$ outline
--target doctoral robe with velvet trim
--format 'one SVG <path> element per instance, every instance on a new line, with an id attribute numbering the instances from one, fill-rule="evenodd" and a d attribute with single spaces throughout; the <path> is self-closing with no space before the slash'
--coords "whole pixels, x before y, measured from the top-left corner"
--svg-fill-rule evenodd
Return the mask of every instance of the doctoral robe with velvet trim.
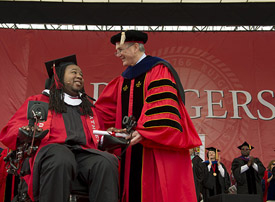
<path id="1" fill-rule="evenodd" d="M 196 196 L 191 161 L 188 149 L 201 145 L 201 141 L 187 112 L 183 103 L 184 93 L 181 85 L 175 71 L 170 64 L 159 58 L 148 56 L 135 66 L 129 66 L 122 75 L 111 81 L 104 89 L 95 105 L 104 123 L 106 128 L 114 126 L 117 128 L 124 128 L 122 121 L 123 117 L 133 115 L 137 121 L 136 129 L 144 139 L 140 143 L 128 148 L 126 152 L 122 155 L 121 166 L 120 191 L 121 189 L 121 201 L 126 202 L 182 202 L 197 201 Z"/>
<path id="2" fill-rule="evenodd" d="M 262 163 L 258 158 L 254 158 L 254 163 L 257 164 L 258 168 L 258 173 L 251 165 L 248 170 L 242 173 L 241 172 L 241 168 L 242 166 L 247 164 L 249 159 L 243 158 L 245 157 L 240 156 L 240 157 L 234 159 L 232 163 L 232 167 L 231 169 L 236 180 L 237 184 L 237 193 L 240 194 L 257 194 L 262 196 L 262 188 L 261 181 L 264 175 L 265 169 L 265 168 Z"/>
<path id="3" fill-rule="evenodd" d="M 202 184 L 203 185 L 202 190 L 203 198 L 204 202 L 208 202 L 210 197 L 215 195 L 227 193 L 229 192 L 228 189 L 230 186 L 230 178 L 226 168 L 223 163 L 220 163 L 222 167 L 224 170 L 224 176 L 222 176 L 218 168 L 218 164 L 217 161 L 212 161 L 212 165 L 210 171 L 208 169 L 209 162 L 208 160 L 204 162 L 203 161 L 204 169 L 207 171 L 203 171 L 205 175 Z M 216 173 L 215 175 L 213 174 Z"/>
<path id="4" fill-rule="evenodd" d="M 53 112 L 49 110 L 48 115 L 47 121 L 39 124 L 44 130 L 49 129 L 49 133 L 43 138 L 40 144 L 37 152 L 27 161 L 25 161 L 22 169 L 27 173 L 23 178 L 27 185 L 29 197 L 33 200 L 38 200 L 39 194 L 39 169 L 36 162 L 39 161 L 39 156 L 43 156 L 41 148 L 48 145 L 52 143 L 68 144 L 72 140 L 72 136 L 69 137 L 66 123 L 65 118 L 67 121 L 71 121 L 66 114 L 58 114 Z M 0 134 L 0 140 L 4 145 L 13 150 L 17 149 L 16 148 L 16 144 L 18 133 L 20 127 L 28 125 L 27 115 L 28 101 L 38 101 L 49 102 L 49 97 L 43 93 L 39 95 L 35 95 L 28 98 L 13 116 L 8 123 L 3 129 Z M 98 129 L 99 125 L 97 117 L 95 111 L 92 116 L 80 116 L 81 121 L 80 121 L 83 126 L 83 133 L 79 140 L 80 144 L 76 146 L 85 150 L 96 153 L 103 153 L 103 152 L 96 150 L 97 146 L 98 139 L 93 133 L 93 129 Z M 79 106 L 70 106 L 71 108 L 70 110 L 69 107 L 67 113 L 75 107 Z"/>

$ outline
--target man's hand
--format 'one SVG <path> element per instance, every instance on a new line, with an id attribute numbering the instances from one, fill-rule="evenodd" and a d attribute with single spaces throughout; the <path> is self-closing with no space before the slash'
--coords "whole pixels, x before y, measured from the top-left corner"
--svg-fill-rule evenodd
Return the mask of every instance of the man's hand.
<path id="1" fill-rule="evenodd" d="M 31 127 L 27 125 L 28 126 L 24 126 L 20 128 L 19 127 L 18 139 L 19 137 L 19 142 L 22 143 L 30 143 L 32 140 L 34 131 L 34 127 L 33 126 Z M 36 130 L 36 132 L 41 132 L 42 130 L 42 128 L 37 127 Z"/>
<path id="2" fill-rule="evenodd" d="M 113 127 L 107 129 L 108 132 L 121 133 L 127 133 L 127 132 L 126 128 L 122 129 L 118 129 Z"/>
<path id="3" fill-rule="evenodd" d="M 143 137 L 137 132 L 139 131 L 134 131 L 131 136 L 128 136 L 124 138 L 126 139 L 130 139 L 131 138 L 130 146 L 131 145 L 132 146 L 138 143 L 142 140 L 143 140 Z"/>
<path id="4" fill-rule="evenodd" d="M 34 131 L 34 126 L 31 127 L 27 125 L 28 126 L 24 126 L 20 128 L 27 131 L 32 131 L 30 130 Z M 36 131 L 41 132 L 42 130 L 43 129 L 37 126 L 36 129 Z"/>
<path id="5" fill-rule="evenodd" d="M 254 161 L 254 157 L 250 156 L 250 158 L 247 164 L 249 168 L 252 164 L 253 166 Z"/>
<path id="6" fill-rule="evenodd" d="M 34 127 L 24 126 L 20 128 L 19 127 L 18 140 L 19 145 L 22 144 L 27 143 L 31 143 L 33 138 L 34 131 Z M 49 131 L 50 130 L 44 130 L 43 132 L 43 129 L 37 126 L 36 129 L 34 139 L 34 141 L 38 141 L 42 139 L 46 136 Z"/>

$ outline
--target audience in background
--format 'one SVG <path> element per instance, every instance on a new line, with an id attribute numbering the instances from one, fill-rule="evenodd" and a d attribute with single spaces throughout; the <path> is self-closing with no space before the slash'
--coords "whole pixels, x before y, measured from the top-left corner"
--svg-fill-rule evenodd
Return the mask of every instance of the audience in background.
<path id="1" fill-rule="evenodd" d="M 263 189 L 263 200 L 264 202 L 269 201 L 275 201 L 275 160 L 271 160 L 268 165 L 267 170 L 266 170 L 262 181 Z"/>

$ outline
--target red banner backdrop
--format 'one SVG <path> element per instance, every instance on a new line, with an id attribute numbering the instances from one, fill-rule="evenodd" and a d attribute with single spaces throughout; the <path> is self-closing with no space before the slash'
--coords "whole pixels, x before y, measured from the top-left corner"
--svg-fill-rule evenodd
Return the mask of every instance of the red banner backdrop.
<path id="1" fill-rule="evenodd" d="M 275 108 L 274 87 L 275 65 L 274 61 L 275 53 L 275 32 L 217 32 L 213 33 L 207 32 L 150 32 L 149 40 L 145 46 L 146 54 L 161 57 L 170 62 L 178 72 L 186 92 L 186 106 L 198 132 L 205 135 L 206 146 L 214 146 L 221 150 L 221 159 L 229 168 L 232 160 L 240 154 L 239 145 L 246 141 L 255 147 L 251 154 L 260 158 L 265 165 L 275 156 Z M 48 75 L 43 62 L 72 54 L 77 54 L 78 63 L 84 74 L 86 92 L 97 99 L 105 84 L 124 70 L 119 59 L 114 56 L 114 47 L 110 42 L 110 38 L 115 32 L 62 31 L 28 30 L 22 30 L 0 29 L 0 67 L 1 76 L 0 83 L 1 89 L 0 128 L 3 127 L 28 96 L 40 93 L 44 87 L 44 82 Z"/>

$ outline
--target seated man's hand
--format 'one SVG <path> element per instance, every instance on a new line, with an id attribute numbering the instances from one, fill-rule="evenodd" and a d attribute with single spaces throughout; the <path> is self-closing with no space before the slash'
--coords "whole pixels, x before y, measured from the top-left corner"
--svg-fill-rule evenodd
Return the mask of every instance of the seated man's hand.
<path id="1" fill-rule="evenodd" d="M 112 127 L 107 129 L 108 132 L 121 133 L 127 133 L 126 128 L 124 129 L 119 129 Z"/>
<path id="2" fill-rule="evenodd" d="M 20 128 L 19 127 L 18 140 L 19 145 L 26 143 L 31 143 L 33 138 L 34 131 L 34 127 L 26 126 L 24 126 Z M 43 130 L 42 128 L 36 127 L 36 129 L 34 139 L 35 142 L 42 140 L 47 134 L 50 131 L 48 130 Z"/>

